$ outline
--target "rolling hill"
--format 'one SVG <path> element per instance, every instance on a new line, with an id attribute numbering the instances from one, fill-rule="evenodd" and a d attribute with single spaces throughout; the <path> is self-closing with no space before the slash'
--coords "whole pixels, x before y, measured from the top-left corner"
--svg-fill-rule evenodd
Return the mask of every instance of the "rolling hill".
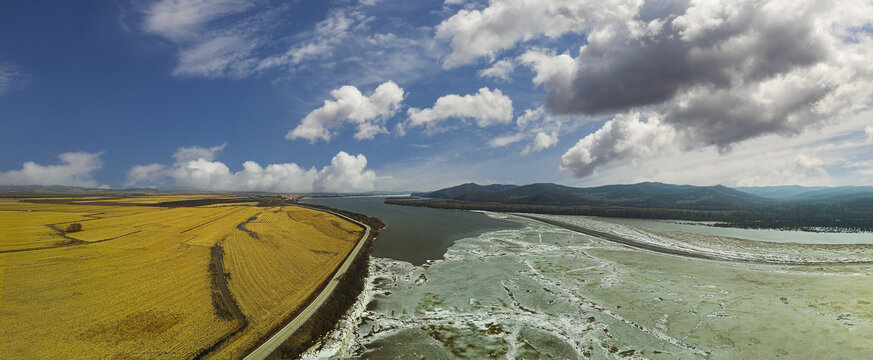
<path id="1" fill-rule="evenodd" d="M 788 186 L 747 187 L 739 187 L 735 189 L 762 197 L 767 198 L 793 202 L 795 201 L 816 200 L 830 199 L 848 196 L 860 196 L 864 197 L 873 195 L 873 187 L 869 186 L 857 186 L 825 187 L 821 186 L 813 187 L 792 185 Z"/>
<path id="2" fill-rule="evenodd" d="M 736 189 L 720 185 L 709 186 L 676 185 L 652 182 L 634 184 L 578 188 L 549 183 L 532 184 L 520 186 L 496 184 L 490 185 L 464 184 L 431 192 L 412 193 L 424 199 L 389 199 L 385 202 L 394 204 L 458 209 L 622 217 L 697 220 L 717 221 L 728 227 L 797 229 L 813 231 L 873 231 L 873 187 L 817 187 L 785 186 Z"/>
<path id="3" fill-rule="evenodd" d="M 686 185 L 675 185 L 652 182 L 647 182 L 629 185 L 611 185 L 587 188 L 578 188 L 548 183 L 533 184 L 521 186 L 496 184 L 484 186 L 470 183 L 431 192 L 412 194 L 419 197 L 474 202 L 493 202 L 506 204 L 568 206 L 611 206 L 723 211 L 728 210 L 745 210 L 770 205 L 775 201 L 719 185 L 706 187 Z"/>

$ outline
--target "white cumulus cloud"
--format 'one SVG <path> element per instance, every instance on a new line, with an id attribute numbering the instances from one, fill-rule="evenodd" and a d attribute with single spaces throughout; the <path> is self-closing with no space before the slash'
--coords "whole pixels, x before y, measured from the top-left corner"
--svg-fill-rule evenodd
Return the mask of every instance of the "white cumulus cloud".
<path id="1" fill-rule="evenodd" d="M 321 169 L 317 174 L 313 183 L 313 190 L 317 192 L 340 192 L 363 191 L 370 191 L 374 190 L 374 183 L 376 180 L 375 172 L 366 170 L 367 160 L 363 154 L 359 154 L 354 156 L 341 151 L 331 160 L 331 164 Z"/>
<path id="2" fill-rule="evenodd" d="M 392 81 L 388 81 L 378 86 L 370 96 L 365 96 L 356 87 L 348 85 L 331 91 L 334 100 L 326 100 L 323 106 L 311 112 L 303 118 L 298 126 L 286 134 L 286 139 L 292 140 L 300 138 L 307 139 L 313 142 L 320 140 L 329 141 L 335 134 L 335 130 L 348 123 L 357 126 L 356 139 L 372 139 L 378 134 L 388 132 L 385 127 L 385 121 L 399 109 L 404 96 L 404 90 Z"/>
<path id="3" fill-rule="evenodd" d="M 59 155 L 60 163 L 55 165 L 41 165 L 34 162 L 25 162 L 21 169 L 4 172 L 0 172 L 0 184 L 5 185 L 56 185 L 89 187 L 93 188 L 100 186 L 93 178 L 93 173 L 102 168 L 101 152 L 94 153 L 80 152 L 67 152 Z"/>
<path id="4" fill-rule="evenodd" d="M 645 118 L 638 113 L 631 113 L 617 116 L 613 119 L 606 122 L 602 128 L 580 140 L 562 156 L 561 169 L 569 172 L 575 177 L 587 177 L 594 173 L 595 169 L 613 161 L 651 157 L 667 151 L 676 149 L 677 134 L 673 128 L 664 124 L 655 115 Z"/>
<path id="5" fill-rule="evenodd" d="M 551 147 L 557 144 L 558 140 L 558 134 L 555 132 L 549 133 L 541 132 L 537 132 L 534 138 L 533 143 L 527 146 L 522 152 L 522 154 L 526 154 L 543 150 Z"/>
<path id="6" fill-rule="evenodd" d="M 873 126 L 868 126 L 867 128 L 866 126 L 865 132 L 867 136 L 867 143 L 869 144 L 873 144 Z"/>
<path id="7" fill-rule="evenodd" d="M 490 0 L 487 8 L 480 10 L 463 9 L 438 25 L 435 38 L 450 42 L 451 52 L 444 60 L 443 65 L 446 69 L 468 64 L 480 57 L 493 57 L 500 51 L 514 47 L 517 43 L 541 37 L 555 38 L 568 33 L 580 33 L 598 23 L 605 23 L 632 17 L 642 2 L 638 0 L 583 1 L 577 0 Z"/>
<path id="8" fill-rule="evenodd" d="M 486 127 L 494 124 L 511 122 L 513 115 L 513 108 L 511 99 L 503 94 L 499 89 L 491 90 L 487 86 L 479 89 L 477 93 L 460 96 L 455 94 L 446 95 L 438 98 L 433 107 L 424 109 L 414 108 L 408 109 L 408 120 L 398 125 L 398 132 L 402 135 L 407 128 L 424 126 L 429 134 L 440 131 L 439 124 L 448 118 L 473 119 L 479 127 Z"/>
<path id="9" fill-rule="evenodd" d="M 364 192 L 374 190 L 377 177 L 373 170 L 366 170 L 367 160 L 363 154 L 353 155 L 341 151 L 333 157 L 330 164 L 319 169 L 314 167 L 307 169 L 293 163 L 272 164 L 263 166 L 253 161 L 244 162 L 241 170 L 233 171 L 224 163 L 214 160 L 215 154 L 225 147 L 222 145 L 217 147 L 205 148 L 195 146 L 180 148 L 174 155 L 176 162 L 170 166 L 155 164 L 134 166 L 128 173 L 125 187 L 153 186 L 196 190 L 229 191 L 305 192 Z"/>
<path id="10" fill-rule="evenodd" d="M 568 54 L 555 55 L 552 51 L 541 49 L 530 49 L 518 58 L 521 63 L 531 68 L 535 74 L 531 82 L 537 85 L 543 85 L 550 95 L 554 94 L 558 91 L 569 87 L 576 71 L 576 64 L 575 59 Z"/>
<path id="11" fill-rule="evenodd" d="M 128 173 L 124 185 L 126 187 L 134 187 L 139 186 L 154 187 L 161 184 L 161 180 L 165 177 L 167 170 L 166 165 L 155 163 L 154 164 L 142 165 L 135 165 Z"/>
<path id="12" fill-rule="evenodd" d="M 489 68 L 485 69 L 479 71 L 479 77 L 482 78 L 488 77 L 504 81 L 511 81 L 510 74 L 514 71 L 515 65 L 511 60 L 503 59 L 492 64 Z"/>

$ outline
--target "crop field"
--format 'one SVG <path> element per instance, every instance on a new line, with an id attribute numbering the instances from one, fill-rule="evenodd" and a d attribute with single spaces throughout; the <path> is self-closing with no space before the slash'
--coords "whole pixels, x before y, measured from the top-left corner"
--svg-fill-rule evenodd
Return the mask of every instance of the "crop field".
<path id="1" fill-rule="evenodd" d="M 362 228 L 357 225 L 323 212 L 297 207 L 286 207 L 280 210 L 266 211 L 245 226 L 252 233 L 234 232 L 224 241 L 225 257 L 225 270 L 231 274 L 228 284 L 242 311 L 248 318 L 249 324 L 238 341 L 232 342 L 214 358 L 239 357 L 244 355 L 246 350 L 256 345 L 258 340 L 268 335 L 271 329 L 281 325 L 299 307 L 304 307 L 306 298 L 315 291 L 322 281 L 313 282 L 311 278 L 328 279 L 332 273 L 344 260 L 362 234 Z"/>
<path id="2" fill-rule="evenodd" d="M 169 201 L 195 201 L 217 197 L 189 195 L 143 197 L 115 199 L 101 198 L 35 199 L 0 199 L 0 350 L 0 357 L 54 359 L 85 358 L 190 358 L 201 356 L 216 358 L 240 357 L 296 312 L 329 277 L 357 242 L 362 228 L 331 214 L 293 206 L 258 207 L 257 201 L 197 206 L 162 207 L 153 205 Z M 82 231 L 63 232 L 72 223 L 82 224 Z"/>

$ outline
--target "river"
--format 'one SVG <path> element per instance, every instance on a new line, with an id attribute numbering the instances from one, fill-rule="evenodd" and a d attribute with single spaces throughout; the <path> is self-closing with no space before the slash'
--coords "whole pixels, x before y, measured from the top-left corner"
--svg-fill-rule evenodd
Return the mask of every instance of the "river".
<path id="1" fill-rule="evenodd" d="M 582 358 L 719 359 L 754 358 L 867 358 L 873 351 L 873 291 L 870 266 L 798 266 L 747 264 L 702 260 L 650 252 L 625 246 L 528 219 L 503 214 L 463 212 L 382 205 L 379 199 L 318 199 L 318 203 L 377 216 L 396 229 L 408 218 L 417 221 L 388 241 L 380 237 L 376 243 L 381 255 L 374 254 L 368 286 L 355 312 L 345 322 L 350 336 L 330 339 L 323 350 L 336 349 L 331 355 L 367 359 L 402 358 L 446 359 L 457 358 L 547 358 L 570 359 Z M 460 232 L 440 239 L 430 232 L 457 223 L 471 235 L 454 240 Z M 628 230 L 627 225 L 589 219 L 605 229 Z M 426 245 L 428 252 L 413 250 Z M 447 245 L 443 255 L 437 249 Z"/>
<path id="2" fill-rule="evenodd" d="M 383 204 L 383 197 L 337 197 L 333 198 L 305 198 L 302 202 L 328 206 L 333 208 L 355 212 L 378 218 L 383 221 L 386 225 L 374 247 L 373 256 L 409 262 L 414 265 L 421 265 L 430 260 L 442 259 L 446 251 L 456 240 L 476 236 L 486 232 L 507 229 L 517 229 L 523 227 L 519 223 L 492 218 L 480 213 L 458 210 L 422 208 L 413 208 L 406 206 Z"/>

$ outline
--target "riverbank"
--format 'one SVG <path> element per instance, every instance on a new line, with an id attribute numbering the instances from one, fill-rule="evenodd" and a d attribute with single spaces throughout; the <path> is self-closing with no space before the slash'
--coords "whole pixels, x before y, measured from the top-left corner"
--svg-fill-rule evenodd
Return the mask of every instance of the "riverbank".
<path id="1" fill-rule="evenodd" d="M 864 211 L 854 211 L 849 214 L 841 214 L 833 208 L 829 210 L 806 207 L 792 211 L 780 208 L 762 209 L 745 209 L 701 210 L 674 208 L 580 205 L 511 204 L 498 202 L 482 202 L 441 199 L 397 198 L 384 200 L 386 204 L 417 207 L 514 213 L 533 213 L 540 214 L 622 218 L 700 221 L 714 222 L 711 226 L 751 229 L 766 229 L 830 233 L 865 233 L 873 232 L 873 221 Z"/>
<path id="2" fill-rule="evenodd" d="M 719 359 L 748 358 L 864 358 L 873 348 L 873 312 L 869 299 L 873 294 L 869 281 L 872 269 L 869 265 L 850 266 L 840 265 L 803 266 L 706 260 L 646 251 L 526 218 L 514 218 L 524 225 L 521 229 L 498 230 L 456 241 L 441 259 L 418 266 L 406 262 L 380 258 L 373 258 L 371 293 L 353 344 L 360 344 L 350 358 L 372 359 L 406 357 L 443 358 L 524 358 L 529 357 L 582 358 Z M 613 224 L 602 223 L 602 232 L 627 231 Z M 503 218 L 515 216 L 492 212 L 489 216 Z"/>
<path id="3" fill-rule="evenodd" d="M 298 358 L 302 354 L 315 345 L 337 325 L 352 306 L 363 290 L 368 276 L 369 262 L 375 240 L 385 226 L 379 219 L 361 214 L 310 204 L 299 204 L 297 205 L 322 211 L 331 211 L 368 225 L 371 230 L 362 247 L 329 298 L 324 303 L 296 332 L 274 351 L 270 355 L 267 359 L 279 359 Z M 270 333 L 271 337 L 281 326 Z M 333 281 L 333 276 L 326 281 Z"/>
<path id="4" fill-rule="evenodd" d="M 792 265 L 860 265 L 873 264 L 873 244 L 807 244 L 762 242 L 728 237 L 696 234 L 680 231 L 646 228 L 616 224 L 605 225 L 604 222 L 582 217 L 526 214 L 514 214 L 514 215 L 557 226 L 584 234 L 649 251 L 701 259 L 757 263 Z"/>

